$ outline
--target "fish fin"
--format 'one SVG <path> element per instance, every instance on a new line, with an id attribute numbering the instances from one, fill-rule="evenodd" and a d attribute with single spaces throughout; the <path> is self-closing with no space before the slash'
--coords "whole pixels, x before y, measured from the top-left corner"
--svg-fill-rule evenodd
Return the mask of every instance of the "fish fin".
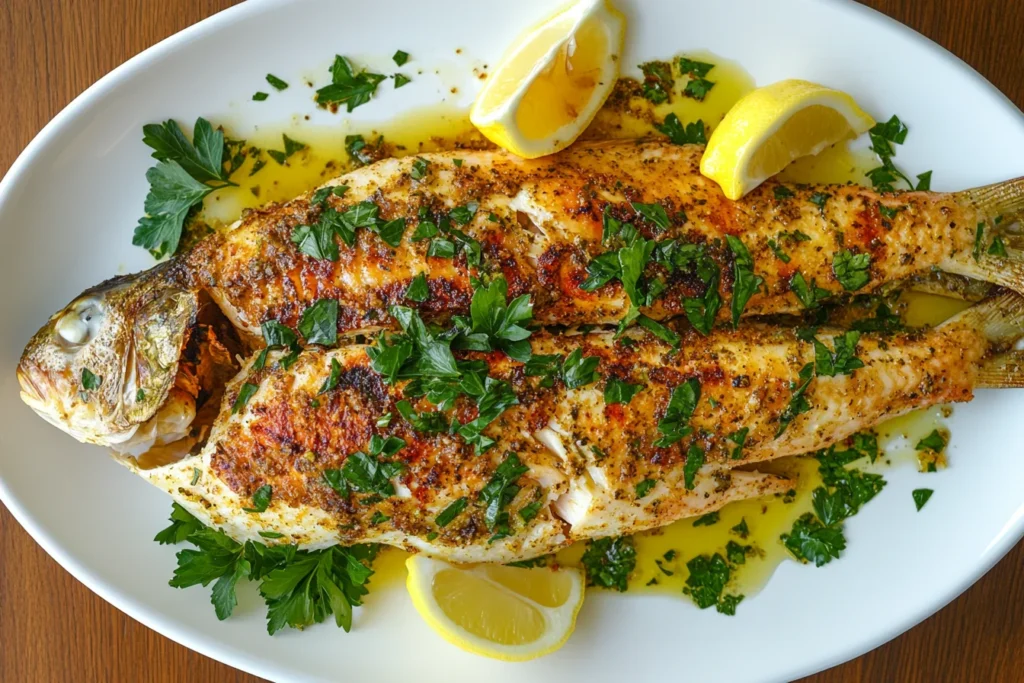
<path id="1" fill-rule="evenodd" d="M 1024 337 L 1024 297 L 1014 292 L 1004 292 L 987 299 L 963 311 L 941 325 L 962 324 L 981 331 L 984 337 L 995 346 L 1008 345 Z"/>
<path id="2" fill-rule="evenodd" d="M 1024 251 L 1013 248 L 1006 248 L 1006 257 L 990 255 L 983 250 L 976 261 L 968 255 L 963 262 L 958 264 L 957 273 L 1006 287 L 1020 293 L 1024 294 Z"/>
<path id="3" fill-rule="evenodd" d="M 978 388 L 1024 388 L 1024 351 L 1010 351 L 1005 353 L 996 355 L 984 361 L 979 369 L 976 386 Z"/>
<path id="4" fill-rule="evenodd" d="M 1013 179 L 956 193 L 958 198 L 972 204 L 984 215 L 993 220 L 1001 216 L 1005 218 L 1017 217 L 1024 213 L 1024 177 Z"/>

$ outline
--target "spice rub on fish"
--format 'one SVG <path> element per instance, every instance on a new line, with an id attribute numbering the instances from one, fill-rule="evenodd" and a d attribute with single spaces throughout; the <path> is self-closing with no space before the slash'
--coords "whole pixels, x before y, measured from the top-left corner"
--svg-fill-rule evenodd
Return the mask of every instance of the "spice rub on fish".
<path id="1" fill-rule="evenodd" d="M 259 370 L 255 360 L 229 385 L 223 410 L 203 453 L 169 466 L 140 472 L 206 523 L 219 527 L 238 540 L 264 540 L 267 532 L 303 546 L 382 542 L 456 561 L 511 561 L 543 554 L 575 540 L 641 531 L 714 510 L 729 501 L 785 491 L 792 482 L 737 466 L 826 447 L 893 416 L 938 403 L 969 400 L 976 387 L 1020 386 L 1024 379 L 1011 344 L 1024 334 L 1024 297 L 1007 293 L 975 306 L 933 330 L 888 335 L 818 332 L 816 336 L 756 325 L 686 337 L 677 350 L 638 330 L 618 340 L 609 333 L 565 336 L 533 335 L 529 361 L 519 362 L 502 353 L 469 352 L 458 359 L 463 373 L 454 396 L 444 396 L 445 383 L 403 378 L 402 339 L 383 337 L 375 346 L 350 345 L 331 350 L 310 347 L 288 363 L 283 351 L 271 352 Z M 429 355 L 432 333 L 405 317 L 412 358 Z M 252 511 L 261 494 L 266 509 Z"/>
<path id="2" fill-rule="evenodd" d="M 881 193 L 853 185 L 807 186 L 768 181 L 738 202 L 726 199 L 716 184 L 699 174 L 700 146 L 622 141 L 580 144 L 539 160 L 524 160 L 502 151 L 459 151 L 383 160 L 356 170 L 290 202 L 249 212 L 233 229 L 205 240 L 186 258 L 190 270 L 239 327 L 255 335 L 261 323 L 272 318 L 293 326 L 308 305 L 324 297 L 339 301 L 338 331 L 345 332 L 388 325 L 388 305 L 412 305 L 429 321 L 443 322 L 469 310 L 472 276 L 501 272 L 514 294 L 531 294 L 537 322 L 546 325 L 606 324 L 635 319 L 637 311 L 656 320 L 683 315 L 705 332 L 716 319 L 799 311 L 830 297 L 865 292 L 936 268 L 990 281 L 1024 292 L 1024 272 L 1018 252 L 989 249 L 996 236 L 995 217 L 1024 209 L 1024 179 L 960 193 L 901 192 Z"/>

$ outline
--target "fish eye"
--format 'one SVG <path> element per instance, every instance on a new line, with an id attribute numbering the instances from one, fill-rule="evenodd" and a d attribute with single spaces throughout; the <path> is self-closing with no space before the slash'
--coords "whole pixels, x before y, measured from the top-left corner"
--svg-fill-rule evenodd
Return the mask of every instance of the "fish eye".
<path id="1" fill-rule="evenodd" d="M 64 342 L 73 345 L 81 345 L 86 343 L 94 337 L 102 324 L 105 313 L 101 302 L 97 299 L 88 298 L 75 302 L 60 318 L 56 324 L 56 332 Z"/>

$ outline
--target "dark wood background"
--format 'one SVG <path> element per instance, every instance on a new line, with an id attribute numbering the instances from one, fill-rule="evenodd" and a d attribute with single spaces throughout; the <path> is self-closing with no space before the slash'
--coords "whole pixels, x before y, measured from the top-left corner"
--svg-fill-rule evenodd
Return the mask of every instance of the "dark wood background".
<path id="1" fill-rule="evenodd" d="M 50 559 L 0 505 L 0 682 L 73 681 L 81 683 L 122 681 L 249 683 L 259 680 L 185 649 L 139 624 L 98 598 Z M 5 173 L 17 155 L 48 120 L 90 84 L 128 58 L 173 33 L 235 3 L 229 0 L 7 0 L 0 4 L 0 67 L 4 94 L 0 117 L 0 173 Z M 895 640 L 858 659 L 809 678 L 802 683 L 847 683 L 869 681 L 969 683 L 1024 681 L 1024 544 L 1019 545 L 981 581 L 936 615 Z M 1020 107 L 1024 107 L 1024 1 L 1014 0 L 867 0 L 867 4 L 918 30 L 961 57 L 1011 98 Z"/>

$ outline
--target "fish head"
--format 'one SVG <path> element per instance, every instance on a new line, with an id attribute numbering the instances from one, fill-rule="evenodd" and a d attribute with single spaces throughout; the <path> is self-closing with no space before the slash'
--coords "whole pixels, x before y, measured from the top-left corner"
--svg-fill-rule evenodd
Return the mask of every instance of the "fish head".
<path id="1" fill-rule="evenodd" d="M 83 442 L 114 447 L 131 439 L 140 425 L 155 415 L 165 401 L 176 380 L 178 366 L 198 311 L 197 294 L 179 282 L 170 263 L 136 274 L 117 277 L 89 289 L 51 317 L 26 346 L 17 369 L 22 400 L 46 420 Z"/>

